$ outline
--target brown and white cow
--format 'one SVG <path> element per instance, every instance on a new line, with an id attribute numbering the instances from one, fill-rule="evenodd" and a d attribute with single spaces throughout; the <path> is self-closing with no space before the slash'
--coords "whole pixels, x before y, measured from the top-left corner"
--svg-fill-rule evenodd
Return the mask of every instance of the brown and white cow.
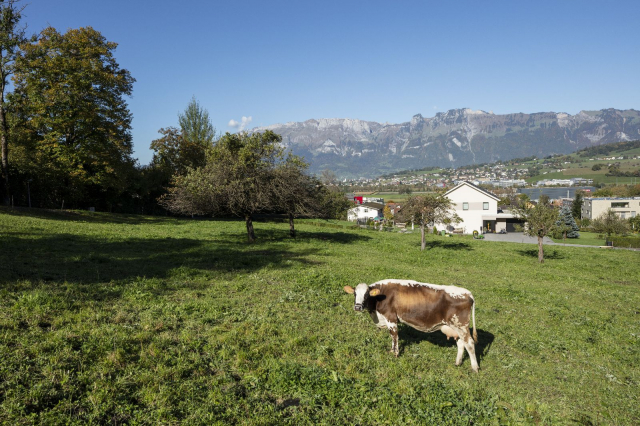
<path id="1" fill-rule="evenodd" d="M 398 321 L 424 332 L 442 331 L 449 338 L 453 337 L 456 341 L 458 349 L 456 361 L 456 365 L 461 365 L 465 348 L 469 355 L 473 371 L 478 372 L 474 341 L 477 342 L 477 333 L 475 323 L 475 301 L 470 291 L 460 287 L 435 285 L 408 280 L 387 279 L 368 285 L 362 282 L 355 289 L 346 285 L 343 290 L 350 294 L 355 294 L 355 311 L 367 310 L 378 327 L 389 329 L 392 339 L 392 351 L 397 358 L 399 353 L 398 344 Z M 473 320 L 473 334 L 472 336 L 469 325 Z"/>

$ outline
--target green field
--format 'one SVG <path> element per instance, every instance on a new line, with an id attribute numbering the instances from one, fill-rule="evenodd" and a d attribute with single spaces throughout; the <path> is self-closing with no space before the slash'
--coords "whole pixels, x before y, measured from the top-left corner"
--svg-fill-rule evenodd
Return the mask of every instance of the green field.
<path id="1" fill-rule="evenodd" d="M 369 197 L 377 197 L 385 199 L 385 203 L 392 201 L 397 202 L 404 202 L 409 198 L 413 196 L 417 196 L 427 194 L 433 192 L 425 192 L 417 191 L 410 194 L 405 194 L 407 193 L 400 194 L 397 192 L 387 192 L 382 191 L 378 192 L 373 192 L 362 196 Z M 357 195 L 361 195 L 358 192 Z"/>
<path id="2" fill-rule="evenodd" d="M 557 172 L 555 168 L 551 169 L 546 168 L 541 170 L 539 175 L 525 179 L 529 183 L 533 183 L 545 179 L 568 179 L 577 177 L 581 177 L 587 179 L 593 179 L 594 184 L 602 183 L 609 184 L 636 184 L 640 183 L 640 178 L 636 177 L 612 176 L 605 176 L 608 172 L 608 164 L 613 163 L 619 163 L 621 172 L 633 172 L 640 169 L 640 160 L 631 158 L 620 160 L 596 160 L 590 161 L 590 157 L 581 157 L 575 153 L 568 156 L 572 158 L 574 162 L 562 165 L 563 171 Z M 626 156 L 633 157 L 640 153 L 640 148 L 616 151 L 606 155 L 593 156 L 593 158 L 599 157 Z M 596 164 L 600 164 L 602 169 L 595 171 L 591 168 Z M 523 168 L 534 164 L 532 161 L 524 164 L 519 168 Z"/>
<path id="3" fill-rule="evenodd" d="M 547 247 L 545 264 L 538 264 L 536 246 L 428 236 L 426 251 L 419 251 L 419 235 L 327 228 L 300 223 L 298 239 L 290 239 L 285 223 L 256 223 L 257 243 L 247 245 L 243 223 L 235 221 L 191 220 L 67 212 L 0 209 L 0 424 L 333 424 L 585 424 L 640 424 L 640 252 L 557 246 Z M 473 292 L 477 305 L 479 375 L 472 372 L 466 356 L 461 367 L 455 367 L 456 345 L 440 333 L 426 334 L 401 326 L 399 357 L 389 354 L 389 333 L 377 330 L 368 315 L 353 312 L 353 297 L 343 293 L 342 286 L 397 277 L 466 287 Z"/>
<path id="4" fill-rule="evenodd" d="M 552 240 L 557 243 L 576 244 L 581 245 L 604 246 L 606 245 L 606 239 L 600 234 L 597 233 L 580 231 L 580 237 L 573 239 L 569 238 L 565 239 L 559 238 L 553 238 Z"/>

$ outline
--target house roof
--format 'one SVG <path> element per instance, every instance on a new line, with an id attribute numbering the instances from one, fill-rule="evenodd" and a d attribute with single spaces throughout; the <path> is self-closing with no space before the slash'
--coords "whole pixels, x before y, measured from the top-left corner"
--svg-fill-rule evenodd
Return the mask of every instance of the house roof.
<path id="1" fill-rule="evenodd" d="M 499 198 L 493 194 L 467 181 L 464 181 L 459 184 L 444 194 L 445 196 L 455 191 L 461 187 L 463 186 L 467 186 L 497 201 L 499 201 Z"/>

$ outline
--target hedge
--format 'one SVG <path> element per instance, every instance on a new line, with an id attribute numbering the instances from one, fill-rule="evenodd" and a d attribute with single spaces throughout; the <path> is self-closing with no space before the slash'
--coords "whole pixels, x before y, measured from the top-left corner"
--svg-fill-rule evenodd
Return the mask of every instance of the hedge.
<path id="1" fill-rule="evenodd" d="M 611 242 L 614 247 L 636 248 L 640 248 L 640 238 L 636 237 L 610 237 L 606 239 L 607 243 Z"/>

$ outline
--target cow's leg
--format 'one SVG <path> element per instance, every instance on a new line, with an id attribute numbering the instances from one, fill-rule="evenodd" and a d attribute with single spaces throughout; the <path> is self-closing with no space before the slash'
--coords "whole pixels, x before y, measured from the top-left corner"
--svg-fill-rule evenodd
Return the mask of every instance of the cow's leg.
<path id="1" fill-rule="evenodd" d="M 468 353 L 470 358 L 472 370 L 477 373 L 479 368 L 476 358 L 475 351 L 475 345 L 473 339 L 469 332 L 462 340 L 464 340 L 464 346 Z"/>
<path id="2" fill-rule="evenodd" d="M 460 366 L 462 363 L 465 347 L 463 340 L 463 339 L 460 338 L 456 340 L 458 350 L 457 355 L 456 362 L 456 366 Z"/>
<path id="3" fill-rule="evenodd" d="M 399 353 L 398 342 L 398 330 L 397 323 L 389 323 L 387 327 L 388 327 L 392 340 L 392 347 L 391 351 L 393 352 L 396 357 L 398 357 Z"/>

